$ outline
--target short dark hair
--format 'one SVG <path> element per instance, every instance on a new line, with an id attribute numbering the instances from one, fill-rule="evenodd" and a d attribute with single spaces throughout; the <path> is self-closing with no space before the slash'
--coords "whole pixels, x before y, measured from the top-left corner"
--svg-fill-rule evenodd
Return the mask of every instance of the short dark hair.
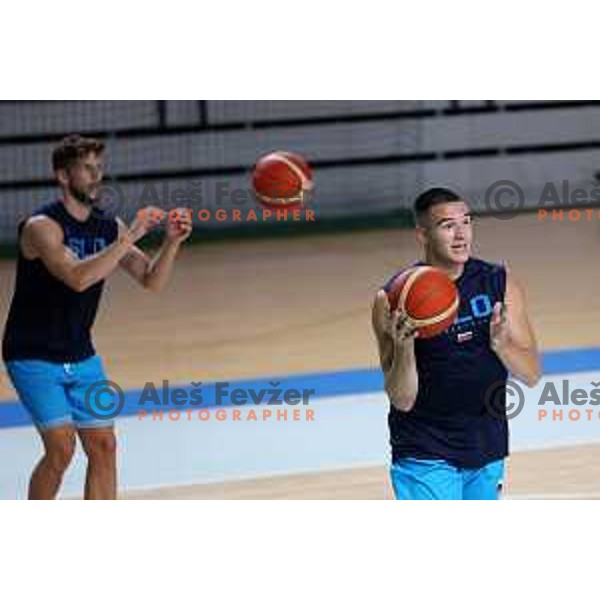
<path id="1" fill-rule="evenodd" d="M 441 187 L 433 187 L 420 194 L 416 199 L 413 207 L 415 215 L 416 221 L 420 222 L 429 209 L 437 205 L 450 202 L 459 202 L 463 200 L 460 196 L 450 189 Z"/>
<path id="2" fill-rule="evenodd" d="M 87 138 L 77 134 L 73 134 L 65 137 L 61 141 L 54 149 L 52 155 L 52 163 L 54 171 L 62 169 L 68 169 L 74 165 L 78 159 L 85 157 L 90 153 L 98 155 L 102 154 L 105 148 L 105 143 L 94 138 Z"/>

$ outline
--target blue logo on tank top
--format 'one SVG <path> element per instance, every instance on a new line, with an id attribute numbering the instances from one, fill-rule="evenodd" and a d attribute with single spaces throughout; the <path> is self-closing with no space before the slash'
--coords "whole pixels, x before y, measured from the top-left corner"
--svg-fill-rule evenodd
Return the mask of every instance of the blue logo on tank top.
<path id="1" fill-rule="evenodd" d="M 473 328 L 483 321 L 488 320 L 493 311 L 493 302 L 491 297 L 486 294 L 478 294 L 461 303 L 462 312 L 460 312 L 455 321 L 448 331 L 449 335 L 456 335 L 456 339 L 460 343 L 467 341 L 473 338 Z"/>
<path id="2" fill-rule="evenodd" d="M 492 314 L 493 310 L 492 299 L 486 294 L 479 294 L 469 299 L 468 303 L 470 310 L 470 314 L 462 316 L 458 315 L 454 324 L 456 325 L 473 321 L 477 319 L 483 319 Z"/>
<path id="3" fill-rule="evenodd" d="M 100 238 L 96 237 L 92 238 L 80 237 L 67 237 L 67 246 L 75 253 L 80 260 L 97 253 L 103 250 L 106 246 L 106 242 L 105 238 Z"/>

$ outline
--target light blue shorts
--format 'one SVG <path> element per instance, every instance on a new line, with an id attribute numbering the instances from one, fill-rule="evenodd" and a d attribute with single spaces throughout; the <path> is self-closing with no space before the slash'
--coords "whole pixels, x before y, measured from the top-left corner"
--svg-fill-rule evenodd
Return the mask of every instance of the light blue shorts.
<path id="1" fill-rule="evenodd" d="M 30 414 L 35 425 L 42 431 L 66 425 L 72 425 L 79 428 L 111 427 L 114 421 L 100 419 L 90 412 L 86 404 L 86 392 L 97 382 L 107 379 L 100 356 L 93 356 L 85 360 L 73 363 L 53 363 L 41 360 L 20 360 L 6 362 L 7 371 L 20 399 Z"/>
<path id="2" fill-rule="evenodd" d="M 397 500 L 498 500 L 501 494 L 504 474 L 504 459 L 492 462 L 479 469 L 466 469 L 455 467 L 443 460 L 428 460 L 405 458 L 392 464 L 390 471 L 391 480 Z"/>

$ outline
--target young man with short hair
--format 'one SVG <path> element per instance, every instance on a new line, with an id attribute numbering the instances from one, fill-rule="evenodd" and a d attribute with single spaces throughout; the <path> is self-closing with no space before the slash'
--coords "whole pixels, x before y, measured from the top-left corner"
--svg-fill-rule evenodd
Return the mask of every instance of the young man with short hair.
<path id="1" fill-rule="evenodd" d="M 416 232 L 425 257 L 422 263 L 442 269 L 454 280 L 460 295 L 459 314 L 453 325 L 444 333 L 429 339 L 420 339 L 401 310 L 391 311 L 386 294 L 396 275 L 377 294 L 373 305 L 372 320 L 390 404 L 388 419 L 392 452 L 391 479 L 397 499 L 497 499 L 501 490 L 505 458 L 508 454 L 508 423 L 493 412 L 506 410 L 506 383 L 509 371 L 528 386 L 534 386 L 540 378 L 540 363 L 534 335 L 527 314 L 522 286 L 504 267 L 470 256 L 473 234 L 471 210 L 465 200 L 447 188 L 432 188 L 419 196 L 415 202 Z M 493 401 L 496 411 L 490 411 L 485 401 L 490 390 L 494 391 Z"/>

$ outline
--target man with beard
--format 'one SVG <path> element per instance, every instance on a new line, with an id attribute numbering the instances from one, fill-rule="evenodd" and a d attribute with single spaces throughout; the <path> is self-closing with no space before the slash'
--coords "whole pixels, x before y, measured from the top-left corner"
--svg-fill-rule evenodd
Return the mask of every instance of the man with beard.
<path id="1" fill-rule="evenodd" d="M 28 493 L 29 499 L 51 499 L 56 497 L 64 474 L 73 456 L 77 433 L 88 459 L 84 494 L 86 499 L 116 499 L 116 442 L 113 423 L 92 413 L 86 401 L 86 392 L 96 383 L 107 379 L 100 357 L 96 355 L 91 335 L 105 279 L 120 266 L 146 289 L 157 291 L 163 288 L 171 273 L 180 245 L 191 234 L 191 220 L 183 213 L 180 220 L 167 222 L 164 242 L 155 257 L 151 258 L 134 245 L 156 224 L 156 210 L 145 210 L 129 227 L 97 207 L 97 191 L 103 176 L 104 144 L 97 140 L 71 134 L 53 150 L 52 161 L 55 175 L 62 192 L 61 198 L 40 208 L 19 224 L 19 248 L 15 289 L 3 338 L 2 353 L 10 379 L 39 432 L 44 446 L 44 454 L 36 466 L 30 480 Z"/>

